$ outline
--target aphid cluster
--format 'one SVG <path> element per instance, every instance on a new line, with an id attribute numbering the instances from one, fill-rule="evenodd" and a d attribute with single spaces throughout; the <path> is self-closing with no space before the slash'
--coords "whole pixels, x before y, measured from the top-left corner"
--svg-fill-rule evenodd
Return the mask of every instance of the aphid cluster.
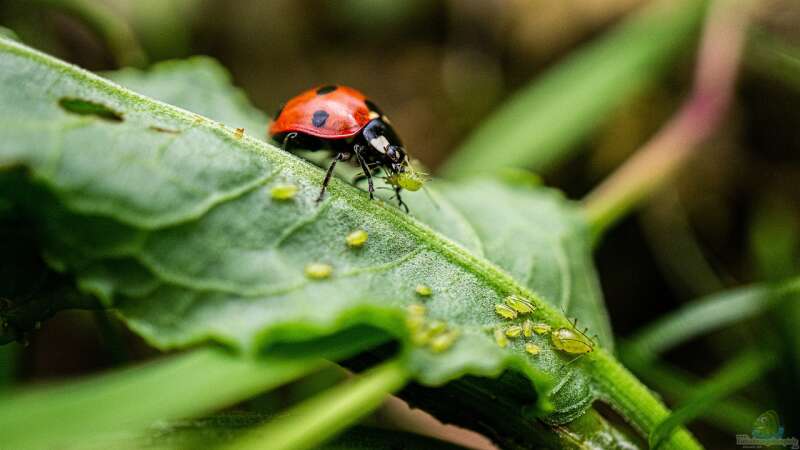
<path id="1" fill-rule="evenodd" d="M 558 350 L 566 353 L 580 356 L 592 352 L 595 346 L 594 341 L 585 333 L 589 330 L 580 331 L 577 327 L 577 319 L 568 327 L 563 327 L 553 330 L 550 325 L 543 323 L 535 323 L 526 317 L 523 322 L 512 324 L 507 327 L 494 329 L 494 338 L 497 345 L 504 349 L 509 343 L 509 339 L 516 339 L 522 337 L 528 338 L 534 335 L 550 335 L 551 344 Z M 532 314 L 537 308 L 529 301 L 516 295 L 509 295 L 500 303 L 494 305 L 495 313 L 506 320 L 513 321 L 519 317 Z M 526 342 L 524 346 L 526 352 L 532 355 L 540 354 L 540 347 L 532 342 Z"/>
<path id="2" fill-rule="evenodd" d="M 425 346 L 435 353 L 440 353 L 449 349 L 455 342 L 459 335 L 458 331 L 450 328 L 445 322 L 438 320 L 431 320 L 426 317 L 427 308 L 423 305 L 418 303 L 412 303 L 407 307 L 406 325 L 411 333 L 412 344 L 422 347 Z"/>

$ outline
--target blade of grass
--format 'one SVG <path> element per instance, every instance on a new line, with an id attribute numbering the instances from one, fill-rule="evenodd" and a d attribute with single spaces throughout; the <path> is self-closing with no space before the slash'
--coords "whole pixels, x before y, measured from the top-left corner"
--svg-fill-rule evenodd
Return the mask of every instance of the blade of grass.
<path id="1" fill-rule="evenodd" d="M 261 449 L 281 450 L 313 448 L 339 432 L 379 406 L 387 395 L 401 388 L 408 381 L 410 374 L 403 361 L 397 359 L 385 363 L 358 376 L 353 380 L 329 390 L 298 405 L 280 417 L 249 433 L 226 448 L 226 450 L 238 450 Z"/>
<path id="2" fill-rule="evenodd" d="M 444 173 L 449 176 L 461 176 L 483 172 L 495 172 L 502 168 L 525 167 L 541 170 L 569 156 L 577 144 L 614 109 L 642 87 L 662 73 L 678 50 L 685 47 L 699 23 L 705 9 L 706 1 L 688 0 L 679 2 L 662 2 L 624 22 L 605 37 L 583 49 L 517 93 L 466 140 L 444 168 Z"/>
<path id="3" fill-rule="evenodd" d="M 710 138 L 720 124 L 730 105 L 752 5 L 750 1 L 716 0 L 711 7 L 703 33 L 692 94 L 668 123 L 630 159 L 590 193 L 584 200 L 584 209 L 594 234 L 598 237 L 613 224 L 624 216 L 673 178 L 700 146 Z"/>
<path id="4" fill-rule="evenodd" d="M 762 285 L 753 285 L 710 295 L 686 304 L 677 310 L 662 317 L 635 334 L 630 340 L 621 347 L 620 352 L 624 357 L 635 358 L 645 364 L 654 359 L 661 353 L 693 338 L 760 314 L 777 302 L 791 294 L 800 292 L 800 277 L 774 286 Z"/>
<path id="5" fill-rule="evenodd" d="M 650 361 L 645 363 L 627 357 L 622 360 L 629 367 L 646 383 L 660 393 L 678 402 L 685 402 L 689 398 L 695 395 L 697 388 L 702 382 L 700 378 L 680 369 L 659 361 Z M 718 401 L 717 407 L 704 412 L 702 416 L 707 422 L 732 433 L 742 433 L 750 430 L 753 421 L 764 409 L 741 399 L 732 399 Z"/>
<path id="6" fill-rule="evenodd" d="M 800 48 L 783 41 L 778 37 L 770 34 L 765 30 L 755 30 L 751 35 L 746 55 L 745 62 L 747 69 L 761 76 L 779 81 L 796 92 L 800 92 Z"/>
<path id="7" fill-rule="evenodd" d="M 775 365 L 776 361 L 774 355 L 760 351 L 750 351 L 738 357 L 697 388 L 695 393 L 652 431 L 648 439 L 651 449 L 657 449 L 662 442 L 678 427 L 692 420 L 716 405 L 718 401 L 739 390 L 756 380 Z"/>
<path id="8" fill-rule="evenodd" d="M 316 354 L 305 358 L 268 355 L 257 360 L 245 358 L 214 348 L 204 348 L 164 359 L 142 366 L 130 368 L 59 386 L 42 387 L 0 396 L 0 428 L 3 432 L 3 445 L 9 448 L 57 448 L 108 433 L 137 431 L 145 428 L 155 421 L 181 418 L 203 413 L 232 404 L 321 368 L 328 363 Z M 326 357 L 344 357 L 377 344 L 376 339 L 370 335 L 350 336 L 330 342 Z M 31 429 L 39 429 L 43 432 L 32 433 Z"/>

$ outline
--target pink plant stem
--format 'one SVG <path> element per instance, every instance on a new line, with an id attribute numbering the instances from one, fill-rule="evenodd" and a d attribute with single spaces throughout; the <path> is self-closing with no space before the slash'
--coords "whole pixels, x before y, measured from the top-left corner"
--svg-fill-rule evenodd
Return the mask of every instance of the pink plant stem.
<path id="1" fill-rule="evenodd" d="M 600 234 L 670 180 L 700 147 L 714 134 L 729 108 L 744 44 L 751 1 L 745 0 L 717 0 L 712 3 L 707 18 L 697 59 L 697 65 L 692 93 L 677 112 L 656 135 L 651 138 L 640 150 L 596 188 L 584 200 L 584 210 L 596 236 Z"/>

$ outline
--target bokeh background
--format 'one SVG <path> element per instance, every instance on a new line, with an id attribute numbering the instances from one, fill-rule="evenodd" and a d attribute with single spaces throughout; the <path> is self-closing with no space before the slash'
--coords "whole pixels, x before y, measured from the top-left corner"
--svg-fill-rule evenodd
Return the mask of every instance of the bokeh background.
<path id="1" fill-rule="evenodd" d="M 367 92 L 391 118 L 411 153 L 434 171 L 492 111 L 540 75 L 650 1 L 638 0 L 505 0 L 398 1 L 358 0 L 323 1 L 301 0 L 0 0 L 0 24 L 15 31 L 25 43 L 89 69 L 101 71 L 202 54 L 218 58 L 256 106 L 269 113 L 297 92 L 320 83 L 346 83 Z M 764 0 L 759 4 L 744 59 L 733 107 L 715 137 L 677 180 L 635 214 L 608 233 L 595 254 L 601 282 L 616 335 L 624 339 L 641 326 L 688 301 L 723 288 L 798 274 L 800 265 L 800 75 L 786 70 L 800 60 L 800 3 L 796 0 Z M 689 89 L 694 63 L 695 38 L 660 77 L 631 96 L 584 141 L 573 157 L 541 172 L 544 181 L 578 200 L 613 170 L 653 134 L 676 109 Z M 116 364 L 121 359 L 148 357 L 150 351 L 103 313 L 62 312 L 29 337 L 25 351 L 4 349 L 4 356 L 17 362 L 2 376 L 18 381 L 50 379 L 83 374 Z M 735 328 L 672 350 L 665 359 L 700 376 L 715 369 L 751 335 Z M 796 395 L 765 382 L 744 394 L 758 403 L 779 409 L 786 423 L 798 424 Z M 731 443 L 731 435 L 700 424 L 696 429 L 704 442 Z M 769 315 L 745 326 L 752 332 L 773 327 Z M 264 130 L 246 130 L 253 134 L 265 134 Z"/>

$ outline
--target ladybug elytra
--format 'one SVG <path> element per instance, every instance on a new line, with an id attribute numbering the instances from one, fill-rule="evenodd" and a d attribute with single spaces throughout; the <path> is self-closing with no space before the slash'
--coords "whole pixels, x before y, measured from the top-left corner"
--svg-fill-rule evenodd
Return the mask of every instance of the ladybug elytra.
<path id="1" fill-rule="evenodd" d="M 409 211 L 399 194 L 402 189 L 416 191 L 422 186 L 423 180 L 419 173 L 412 170 L 405 149 L 386 117 L 377 106 L 357 90 L 346 86 L 324 85 L 305 91 L 289 100 L 277 113 L 274 121 L 269 128 L 269 135 L 285 150 L 299 149 L 316 150 L 326 149 L 334 152 L 334 157 L 324 177 L 318 201 L 322 199 L 336 164 L 340 161 L 350 161 L 353 157 L 364 173 L 357 178 L 367 179 L 370 199 L 374 198 L 373 174 L 380 169 L 385 170 L 387 182 L 393 186 L 399 205 Z"/>

